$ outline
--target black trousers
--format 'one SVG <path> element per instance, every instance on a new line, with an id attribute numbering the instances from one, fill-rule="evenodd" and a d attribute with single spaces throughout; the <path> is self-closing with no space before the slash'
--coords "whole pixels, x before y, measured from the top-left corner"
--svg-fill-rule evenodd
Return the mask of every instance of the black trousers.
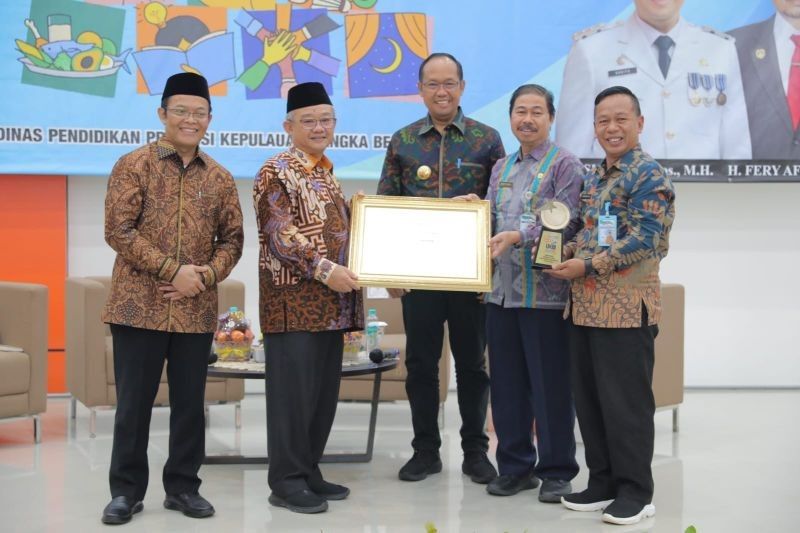
<path id="1" fill-rule="evenodd" d="M 267 432 L 269 462 L 268 483 L 273 492 L 282 497 L 309 487 L 309 482 L 320 481 L 322 477 L 319 466 L 334 420 L 337 406 L 343 353 L 343 331 L 320 332 L 291 332 L 265 335 Z"/>
<path id="2" fill-rule="evenodd" d="M 651 466 L 654 444 L 654 420 L 655 404 L 652 388 L 654 361 L 654 339 L 658 332 L 657 326 L 647 326 L 647 316 L 645 312 L 641 328 L 605 328 L 576 326 L 570 321 L 570 346 L 572 369 L 572 384 L 577 416 L 585 447 L 585 457 L 589 472 L 589 489 L 608 498 L 625 498 L 641 504 L 651 504 L 654 488 Z"/>
<path id="3" fill-rule="evenodd" d="M 198 474 L 205 452 L 205 427 L 204 398 L 208 360 L 213 334 L 172 333 L 111 324 L 113 345 L 117 403 L 109 480 L 112 497 L 126 496 L 140 502 L 144 498 L 148 485 L 149 473 L 147 450 L 152 409 L 164 365 L 166 359 L 169 390 L 170 418 L 169 456 L 163 470 L 163 485 L 167 494 L 192 493 L 197 492 L 201 483 Z"/>
<path id="4" fill-rule="evenodd" d="M 414 433 L 412 445 L 415 450 L 438 450 L 442 444 L 438 426 L 439 390 L 438 367 L 441 356 L 445 321 L 448 325 L 450 344 L 455 363 L 458 402 L 462 423 L 461 429 L 462 449 L 466 452 L 488 450 L 488 437 L 484 430 L 489 392 L 489 378 L 487 374 L 484 352 L 486 347 L 485 328 L 485 307 L 478 300 L 475 293 L 438 291 L 413 290 L 402 297 L 404 325 L 407 337 L 406 354 L 406 366 L 407 370 L 406 389 L 411 408 Z"/>
<path id="5" fill-rule="evenodd" d="M 493 304 L 487 304 L 487 334 L 489 349 L 492 415 L 498 441 L 496 456 L 500 475 L 519 475 L 532 472 L 541 479 L 571 480 L 577 475 L 579 468 L 575 458 L 576 448 L 574 433 L 575 416 L 570 384 L 570 357 L 567 345 L 567 326 L 562 317 L 563 311 L 521 308 L 506 308 Z M 538 450 L 533 445 L 532 427 L 535 418 Z"/>

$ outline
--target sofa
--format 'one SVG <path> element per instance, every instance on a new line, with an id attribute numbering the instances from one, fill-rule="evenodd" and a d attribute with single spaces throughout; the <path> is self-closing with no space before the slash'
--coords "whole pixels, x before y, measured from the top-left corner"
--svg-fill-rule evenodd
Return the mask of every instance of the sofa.
<path id="1" fill-rule="evenodd" d="M 48 289 L 45 285 L 0 281 L 0 419 L 23 417 L 32 417 L 34 428 L 34 443 L 41 443 L 41 428 L 40 413 L 46 412 L 47 404 L 48 318 Z"/>
<path id="2" fill-rule="evenodd" d="M 653 380 L 653 390 L 657 410 L 672 410 L 673 418 L 673 431 L 677 432 L 679 428 L 679 408 L 683 401 L 684 395 L 684 327 L 685 305 L 685 288 L 679 284 L 662 284 L 662 316 L 659 325 L 659 332 L 655 341 L 655 362 Z"/>
<path id="3" fill-rule="evenodd" d="M 96 409 L 102 407 L 112 407 L 116 405 L 116 392 L 114 374 L 112 341 L 109 327 L 101 321 L 101 313 L 110 289 L 110 277 L 71 277 L 66 280 L 66 373 L 67 388 L 71 396 L 71 418 L 76 418 L 76 404 L 78 400 L 90 410 L 90 436 L 95 437 L 96 421 Z M 235 422 L 238 429 L 241 422 L 241 408 L 240 403 L 244 396 L 244 384 L 242 379 L 225 379 L 209 377 L 206 386 L 205 397 L 206 405 L 233 403 L 235 407 Z M 232 280 L 225 280 L 218 285 L 219 302 L 218 307 L 220 313 L 234 306 L 244 310 L 245 291 L 243 282 Z M 168 389 L 166 373 L 164 369 L 155 400 L 156 405 L 168 405 Z"/>

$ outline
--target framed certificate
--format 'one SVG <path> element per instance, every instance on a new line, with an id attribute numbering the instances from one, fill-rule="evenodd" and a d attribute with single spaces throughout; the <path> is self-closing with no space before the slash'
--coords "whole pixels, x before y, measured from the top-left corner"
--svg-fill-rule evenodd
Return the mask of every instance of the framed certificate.
<path id="1" fill-rule="evenodd" d="M 491 260 L 488 242 L 491 234 L 490 207 L 488 201 L 458 201 L 446 199 L 389 196 L 355 196 L 352 207 L 351 229 L 348 267 L 357 275 L 362 286 L 483 292 L 491 291 Z"/>

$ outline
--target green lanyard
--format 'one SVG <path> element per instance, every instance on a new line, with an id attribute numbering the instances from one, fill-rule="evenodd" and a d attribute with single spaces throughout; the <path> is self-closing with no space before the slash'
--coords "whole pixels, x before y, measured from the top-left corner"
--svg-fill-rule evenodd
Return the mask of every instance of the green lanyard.
<path id="1" fill-rule="evenodd" d="M 532 199 L 529 205 L 531 206 L 535 205 L 538 199 L 538 190 L 542 181 L 547 174 L 552 163 L 559 150 L 556 145 L 552 145 L 546 154 L 537 164 L 533 171 L 535 177 L 532 183 L 531 188 Z M 516 158 L 510 157 L 506 163 L 504 170 L 499 183 L 496 198 L 496 212 L 500 213 L 500 208 L 503 198 L 503 190 L 507 187 L 501 187 L 501 184 L 507 182 L 511 169 L 516 161 Z M 519 156 L 520 161 L 523 156 L 520 149 Z"/>

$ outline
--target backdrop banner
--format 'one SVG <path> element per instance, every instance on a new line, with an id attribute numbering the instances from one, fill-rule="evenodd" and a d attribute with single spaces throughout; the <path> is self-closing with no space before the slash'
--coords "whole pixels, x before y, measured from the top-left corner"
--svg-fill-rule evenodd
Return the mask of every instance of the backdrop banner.
<path id="1" fill-rule="evenodd" d="M 454 0 L 17 0 L 0 5 L 0 30 L 6 41 L 0 48 L 0 173 L 91 175 L 107 176 L 119 156 L 159 137 L 164 131 L 157 114 L 165 79 L 177 72 L 199 72 L 210 81 L 213 117 L 201 146 L 239 178 L 253 177 L 264 160 L 291 144 L 283 128 L 288 88 L 299 82 L 320 81 L 332 97 L 338 121 L 330 155 L 340 179 L 377 179 L 392 133 L 426 114 L 417 86 L 420 63 L 432 52 L 450 52 L 463 63 L 466 86 L 460 105 L 466 114 L 499 130 L 508 152 L 519 147 L 508 126 L 510 94 L 520 85 L 536 82 L 554 92 L 557 113 L 552 135 L 557 144 L 581 157 L 589 167 L 603 157 L 593 129 L 594 97 L 611 84 L 628 86 L 640 99 L 644 123 L 642 147 L 663 163 L 675 181 L 800 181 L 800 70 L 794 59 L 793 24 L 800 28 L 800 13 L 777 13 L 773 0 L 689 0 L 663 5 L 647 0 L 510 0 L 479 3 Z M 670 28 L 657 28 L 664 19 L 673 21 Z"/>

